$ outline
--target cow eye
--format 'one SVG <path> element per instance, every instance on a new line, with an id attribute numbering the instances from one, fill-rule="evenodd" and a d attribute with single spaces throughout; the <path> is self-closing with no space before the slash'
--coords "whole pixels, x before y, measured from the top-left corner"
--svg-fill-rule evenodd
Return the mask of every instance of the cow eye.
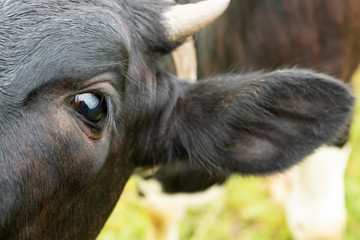
<path id="1" fill-rule="evenodd" d="M 106 106 L 106 102 L 105 98 L 92 93 L 81 93 L 83 94 L 78 94 L 74 96 L 71 102 L 73 108 L 87 120 L 92 123 L 97 123 L 99 122 L 106 117 L 107 111 Z"/>

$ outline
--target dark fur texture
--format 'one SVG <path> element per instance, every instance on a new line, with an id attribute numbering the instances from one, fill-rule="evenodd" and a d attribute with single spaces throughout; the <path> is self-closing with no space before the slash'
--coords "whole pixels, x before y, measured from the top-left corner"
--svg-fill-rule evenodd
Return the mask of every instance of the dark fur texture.
<path id="1" fill-rule="evenodd" d="M 128 178 L 136 166 L 181 161 L 215 172 L 219 171 L 263 174 L 284 169 L 295 163 L 318 146 L 334 137 L 346 120 L 351 110 L 353 99 L 346 87 L 327 76 L 297 69 L 264 74 L 260 73 L 244 76 L 223 76 L 193 85 L 186 83 L 158 70 L 153 63 L 156 57 L 171 51 L 177 45 L 166 41 L 166 33 L 161 24 L 161 12 L 170 4 L 155 0 L 81 1 L 29 0 L 15 1 L 1 0 L 0 5 L 0 189 L 0 239 L 95 239 L 117 201 Z M 107 117 L 97 124 L 90 124 L 70 105 L 73 95 L 91 92 L 105 98 Z"/>
<path id="2" fill-rule="evenodd" d="M 150 180 L 154 180 L 158 181 L 161 186 L 161 191 L 166 194 L 187 193 L 196 193 L 200 191 L 203 191 L 216 184 L 219 185 L 225 182 L 227 178 L 226 174 L 221 173 L 223 172 L 218 172 L 210 174 L 206 169 L 196 169 L 187 162 L 176 162 L 162 166 L 157 169 L 138 169 L 137 172 L 145 181 Z M 138 189 L 140 196 L 146 196 L 147 192 L 143 192 L 141 186 Z"/>

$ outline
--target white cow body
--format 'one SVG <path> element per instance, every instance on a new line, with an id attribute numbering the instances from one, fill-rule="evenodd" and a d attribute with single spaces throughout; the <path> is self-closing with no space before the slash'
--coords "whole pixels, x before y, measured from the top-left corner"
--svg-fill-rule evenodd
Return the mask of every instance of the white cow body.
<path id="1" fill-rule="evenodd" d="M 351 151 L 350 147 L 339 148 L 333 147 L 324 147 L 319 149 L 302 163 L 294 169 L 291 175 L 292 184 L 285 205 L 288 225 L 294 236 L 298 240 L 330 240 L 341 239 L 342 234 L 345 226 L 346 220 L 345 194 L 344 189 L 344 175 L 347 162 Z"/>
<path id="2" fill-rule="evenodd" d="M 207 189 L 207 190 L 195 193 L 187 193 L 167 194 L 163 193 L 161 186 L 157 180 L 145 180 L 137 176 L 136 181 L 138 189 L 145 197 L 142 200 L 142 204 L 146 210 L 153 228 L 151 230 L 148 237 L 149 240 L 179 240 L 179 232 L 178 227 L 180 222 L 183 218 L 188 208 L 191 207 L 203 206 L 217 200 L 219 201 L 225 190 L 220 185 L 215 185 Z"/>

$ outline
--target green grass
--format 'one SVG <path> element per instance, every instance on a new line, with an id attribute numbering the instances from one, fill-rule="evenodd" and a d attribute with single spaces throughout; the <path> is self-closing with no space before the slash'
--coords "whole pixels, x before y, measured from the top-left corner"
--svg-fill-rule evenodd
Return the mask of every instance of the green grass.
<path id="1" fill-rule="evenodd" d="M 292 239 L 291 235 L 287 227 L 283 207 L 271 200 L 266 180 L 261 178 L 249 177 L 245 178 L 241 177 L 234 177 L 226 183 L 224 196 L 220 199 L 202 207 L 194 208 L 189 209 L 185 217 L 180 224 L 180 239 L 201 240 L 209 239 L 214 240 L 221 240 L 225 239 L 230 240 L 240 239 L 245 240 L 272 240 L 270 239 L 283 240 Z M 134 182 L 130 180 L 118 204 L 97 240 L 112 240 L 116 239 L 133 240 L 146 239 L 148 231 L 150 227 L 150 223 L 145 210 L 141 207 L 138 199 Z M 360 147 L 358 147 L 360 140 L 360 103 L 357 99 L 357 105 L 353 124 L 351 132 L 351 142 L 353 149 L 347 168 L 346 177 L 346 203 L 348 211 L 348 217 L 346 231 L 344 237 L 345 240 L 358 240 L 360 235 Z M 360 97 L 360 72 L 359 70 L 353 81 L 355 86 L 356 95 Z"/>
<path id="2" fill-rule="evenodd" d="M 348 211 L 348 218 L 346 231 L 344 239 L 347 240 L 355 240 L 359 239 L 360 233 L 360 186 L 360 150 L 359 146 L 360 140 L 360 67 L 358 71 L 354 77 L 355 95 L 359 97 L 357 100 L 356 109 L 351 131 L 351 142 L 353 147 L 348 166 L 345 178 L 346 186 L 346 204 Z"/>

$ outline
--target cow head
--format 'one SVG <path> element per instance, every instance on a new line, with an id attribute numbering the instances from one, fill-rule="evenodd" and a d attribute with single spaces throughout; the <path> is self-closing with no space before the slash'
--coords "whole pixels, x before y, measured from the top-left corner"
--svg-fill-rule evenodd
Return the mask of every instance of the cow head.
<path id="1" fill-rule="evenodd" d="M 159 70 L 154 63 L 157 57 L 172 50 L 187 36 L 196 32 L 199 28 L 193 28 L 189 16 L 182 20 L 176 12 L 183 14 L 184 10 L 168 2 L 149 0 L 57 1 L 53 0 L 23 1 L 0 0 L 0 167 L 0 238 L 23 239 L 60 239 L 95 238 L 109 215 L 133 169 L 137 166 L 182 161 L 213 171 L 234 172 L 250 174 L 263 174 L 284 169 L 295 163 L 321 144 L 333 138 L 343 125 L 349 114 L 353 100 L 347 88 L 328 76 L 302 70 L 291 70 L 262 74 L 224 76 L 193 84 L 187 83 Z M 186 13 L 198 4 L 184 5 Z M 209 0 L 208 3 L 219 3 L 228 1 Z"/>

